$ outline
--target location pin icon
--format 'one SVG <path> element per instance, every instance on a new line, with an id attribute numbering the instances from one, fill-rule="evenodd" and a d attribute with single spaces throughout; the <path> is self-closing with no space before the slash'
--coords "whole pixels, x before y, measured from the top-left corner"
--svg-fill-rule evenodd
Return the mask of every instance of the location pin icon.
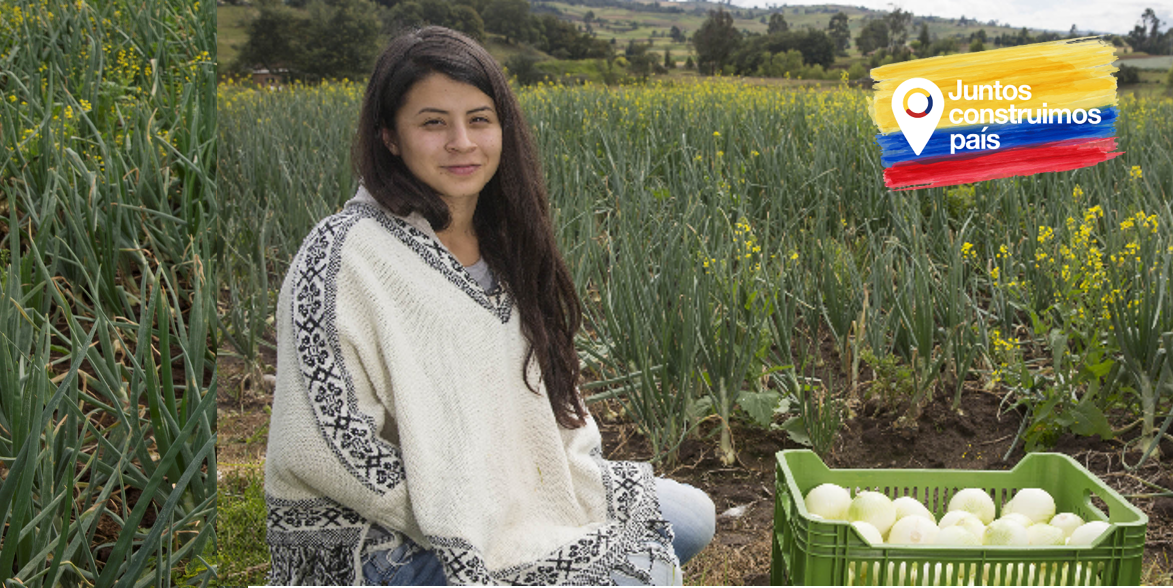
<path id="1" fill-rule="evenodd" d="M 936 84 L 924 78 L 912 78 L 901 83 L 893 94 L 891 104 L 894 116 L 905 138 L 918 157 L 927 144 L 936 128 L 944 109 L 944 96 Z"/>

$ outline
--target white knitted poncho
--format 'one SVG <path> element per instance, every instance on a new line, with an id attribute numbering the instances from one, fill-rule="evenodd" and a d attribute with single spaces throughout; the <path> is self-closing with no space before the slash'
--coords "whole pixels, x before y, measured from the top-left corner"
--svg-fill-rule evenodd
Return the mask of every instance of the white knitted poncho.
<path id="1" fill-rule="evenodd" d="M 394 548 L 406 537 L 437 554 L 450 584 L 611 584 L 613 570 L 644 581 L 651 578 L 628 562 L 636 552 L 675 565 L 670 531 L 661 514 L 649 464 L 604 460 L 596 423 L 572 430 L 558 427 L 534 360 L 529 364 L 529 381 L 539 386 L 540 396 L 526 387 L 521 369 L 527 346 L 512 299 L 504 286 L 486 293 L 439 241 L 423 216 L 397 217 L 362 191 L 341 212 L 320 222 L 305 240 L 284 281 L 277 310 L 278 363 L 265 473 L 272 585 L 362 583 L 361 558 L 366 551 Z M 368 541 L 373 523 L 391 533 Z"/>

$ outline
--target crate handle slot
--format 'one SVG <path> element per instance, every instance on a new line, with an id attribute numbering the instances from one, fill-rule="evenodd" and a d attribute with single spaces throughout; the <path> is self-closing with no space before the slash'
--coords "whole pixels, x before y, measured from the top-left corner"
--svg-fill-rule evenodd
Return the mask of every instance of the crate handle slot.
<path id="1" fill-rule="evenodd" d="M 1099 517 L 1099 520 L 1105 521 L 1109 521 L 1110 517 L 1094 504 L 1092 500 L 1093 496 L 1102 500 L 1104 500 L 1102 496 L 1095 492 L 1090 488 L 1084 488 L 1083 495 L 1082 506 Z"/>

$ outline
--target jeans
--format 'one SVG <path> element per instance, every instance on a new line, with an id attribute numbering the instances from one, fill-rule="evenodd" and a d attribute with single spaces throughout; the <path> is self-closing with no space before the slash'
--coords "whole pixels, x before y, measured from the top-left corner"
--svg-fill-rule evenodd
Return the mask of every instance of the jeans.
<path id="1" fill-rule="evenodd" d="M 672 546 L 682 566 L 710 542 L 715 530 L 715 506 L 704 492 L 694 487 L 664 478 L 656 478 L 656 489 L 663 516 L 671 525 L 674 536 Z M 398 586 L 415 585 L 445 585 L 446 581 L 441 564 L 432 551 L 423 549 L 409 540 L 394 549 L 369 553 L 363 557 L 363 573 L 366 585 Z M 652 558 L 646 553 L 635 552 L 628 559 L 636 568 L 649 572 L 655 585 L 678 585 L 682 583 L 682 574 L 678 566 L 670 566 Z M 611 577 L 618 585 L 637 585 L 643 582 L 617 571 Z"/>

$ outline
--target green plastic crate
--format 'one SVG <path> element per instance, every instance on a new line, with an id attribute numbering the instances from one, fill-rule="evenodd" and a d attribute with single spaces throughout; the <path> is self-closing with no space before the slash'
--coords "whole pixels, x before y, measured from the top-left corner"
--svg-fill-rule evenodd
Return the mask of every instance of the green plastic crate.
<path id="1" fill-rule="evenodd" d="M 1030 453 L 1011 471 L 830 469 L 810 450 L 787 450 L 778 453 L 772 568 L 772 584 L 828 585 L 1138 585 L 1148 517 L 1071 458 L 1063 454 Z M 973 487 L 986 489 L 994 499 L 998 514 L 1018 489 L 1030 487 L 1044 488 L 1054 497 L 1058 512 L 1074 512 L 1086 521 L 1101 520 L 1114 524 L 1094 545 L 1075 547 L 999 547 L 871 546 L 846 522 L 813 520 L 806 511 L 804 497 L 809 490 L 828 481 L 849 489 L 853 496 L 862 490 L 875 490 L 893 498 L 908 495 L 919 499 L 940 519 L 955 491 Z M 1093 504 L 1092 497 L 1098 497 L 1108 509 L 1107 515 Z"/>

